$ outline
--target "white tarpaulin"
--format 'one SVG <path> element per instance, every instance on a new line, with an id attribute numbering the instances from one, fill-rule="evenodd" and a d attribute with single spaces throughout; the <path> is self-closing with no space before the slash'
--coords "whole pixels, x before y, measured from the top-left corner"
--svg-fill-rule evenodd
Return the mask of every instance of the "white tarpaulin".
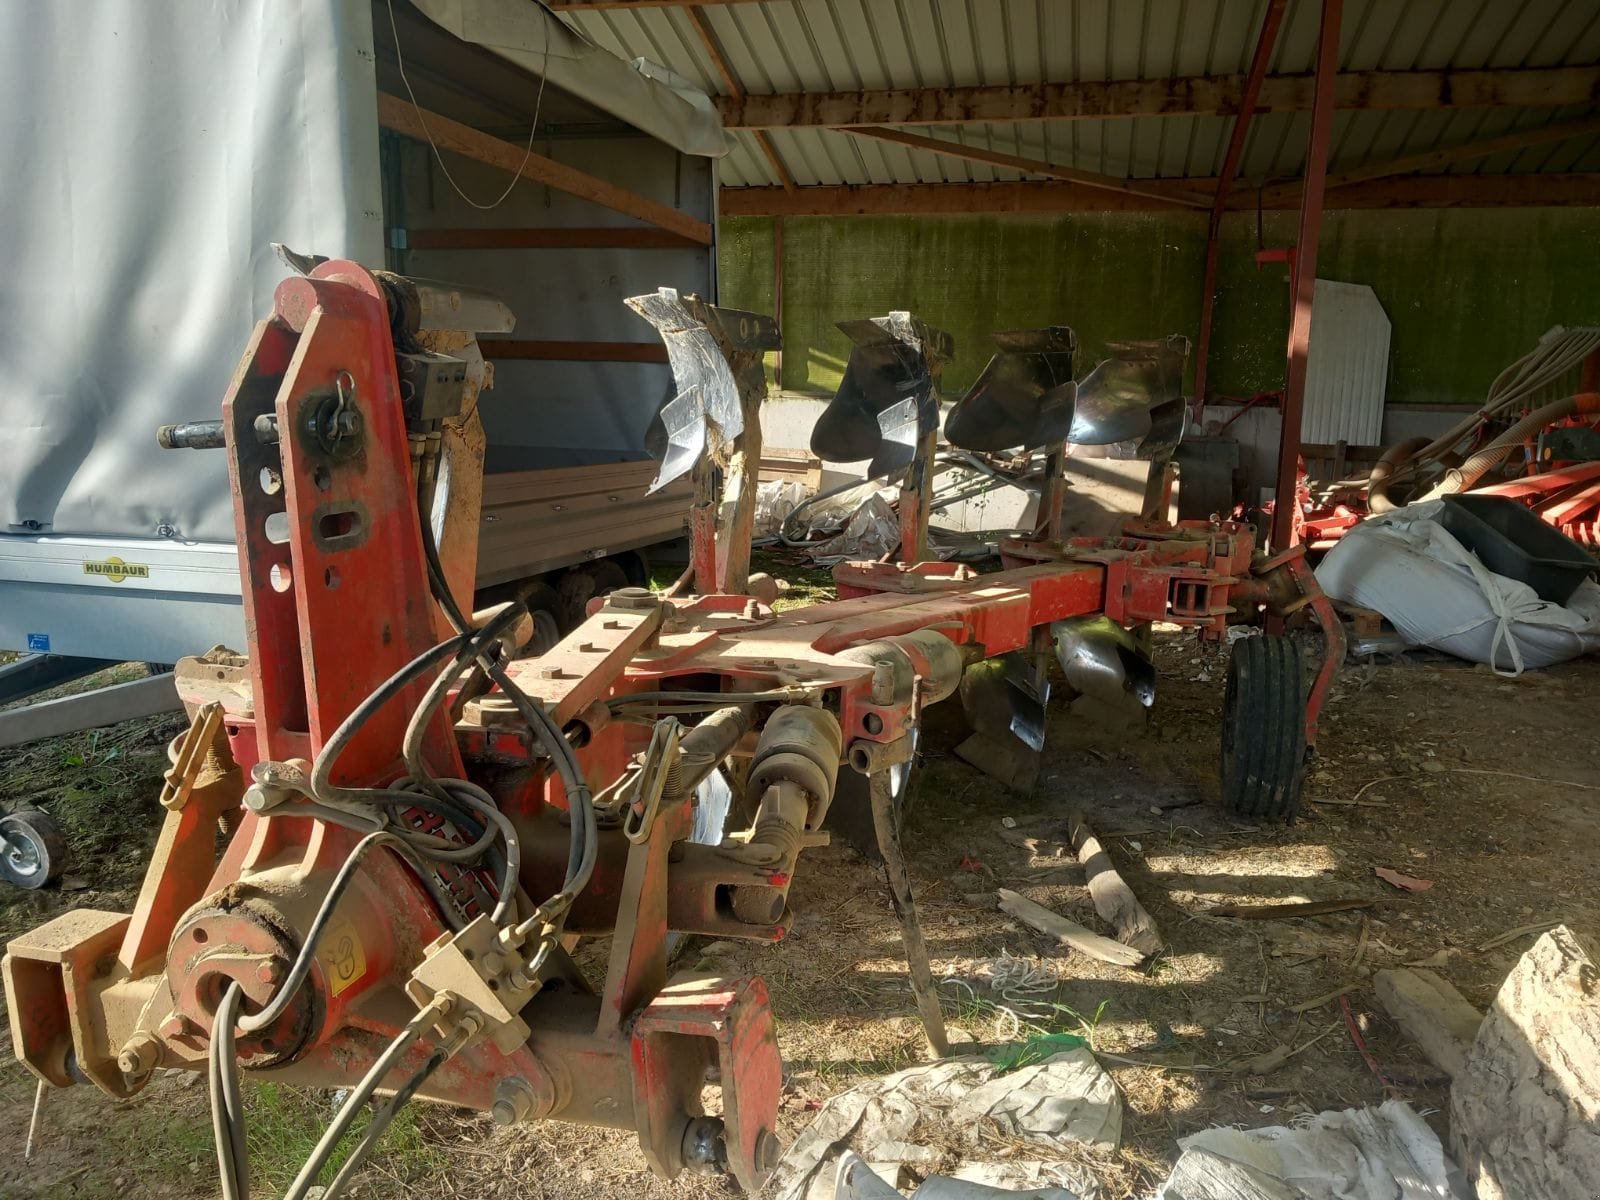
<path id="1" fill-rule="evenodd" d="M 0 162 L 5 166 L 0 228 L 0 361 L 0 531 L 233 541 L 224 455 L 160 451 L 153 433 L 165 421 L 214 420 L 251 326 L 266 311 L 285 269 L 271 251 L 271 242 L 382 265 L 382 225 L 370 9 L 360 0 L 220 0 L 152 3 L 148 0 L 75 0 L 71 3 L 0 4 L 0 43 L 9 49 L 0 79 Z"/>

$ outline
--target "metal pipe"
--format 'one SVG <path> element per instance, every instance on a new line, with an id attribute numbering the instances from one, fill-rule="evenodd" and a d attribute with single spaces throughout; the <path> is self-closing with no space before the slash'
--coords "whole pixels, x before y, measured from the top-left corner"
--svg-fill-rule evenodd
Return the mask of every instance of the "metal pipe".
<path id="1" fill-rule="evenodd" d="M 773 872 L 771 885 L 737 885 L 732 890 L 731 902 L 735 916 L 746 923 L 764 925 L 775 924 L 782 916 L 796 861 L 802 846 L 804 829 L 811 801 L 805 789 L 796 782 L 781 780 L 767 788 L 761 800 L 749 841 L 737 848 L 739 861 L 769 869 Z"/>

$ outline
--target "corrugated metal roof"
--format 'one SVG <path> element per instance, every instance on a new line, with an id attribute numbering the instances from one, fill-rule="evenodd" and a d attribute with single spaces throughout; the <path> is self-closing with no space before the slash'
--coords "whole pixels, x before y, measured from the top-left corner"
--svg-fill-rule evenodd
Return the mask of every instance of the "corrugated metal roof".
<path id="1" fill-rule="evenodd" d="M 1267 0 L 762 0 L 750 3 L 708 4 L 699 10 L 740 83 L 751 94 L 949 87 L 1241 74 L 1247 69 Z M 1591 0 L 1346 0 L 1339 65 L 1342 71 L 1522 68 L 1591 64 L 1600 60 L 1600 3 Z M 1154 178 L 1215 175 L 1219 170 L 1233 118 L 1211 116 L 1148 116 L 913 128 L 909 131 L 1109 175 Z M 824 129 L 792 127 L 768 135 L 798 185 L 985 181 L 1029 178 L 1018 172 Z M 1333 170 L 1599 113 L 1591 107 L 1559 109 L 1338 110 L 1331 146 Z M 593 40 L 625 58 L 646 58 L 673 69 L 715 96 L 728 90 L 686 12 L 677 7 L 564 11 L 563 16 Z M 1241 169 L 1246 182 L 1299 176 L 1307 133 L 1307 114 L 1267 113 L 1254 118 Z M 1600 171 L 1600 133 L 1451 165 L 1452 172 Z M 1313 68 L 1319 4 L 1291 0 L 1272 61 L 1271 74 L 1307 73 Z M 750 131 L 735 131 L 736 148 L 720 166 L 727 186 L 776 185 L 778 177 Z"/>

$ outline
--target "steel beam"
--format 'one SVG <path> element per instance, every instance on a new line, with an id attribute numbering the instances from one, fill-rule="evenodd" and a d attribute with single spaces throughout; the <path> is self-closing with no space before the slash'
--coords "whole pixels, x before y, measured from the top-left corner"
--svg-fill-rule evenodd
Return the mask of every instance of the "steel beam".
<path id="1" fill-rule="evenodd" d="M 778 187 L 721 188 L 718 209 L 723 217 L 770 216 L 956 215 L 986 213 L 1150 212 L 1171 210 L 1171 205 L 1140 197 L 1096 191 L 1053 180 L 1015 182 L 799 187 L 791 194 Z M 1431 208 L 1600 207 L 1600 173 L 1510 175 L 1420 175 L 1349 185 L 1329 194 L 1327 206 L 1337 210 Z M 1159 190 L 1215 189 L 1216 179 L 1145 180 L 1140 184 Z M 1257 193 L 1233 191 L 1229 211 L 1256 208 Z M 1262 206 L 1269 209 L 1296 209 L 1297 202 L 1280 198 Z"/>
<path id="2" fill-rule="evenodd" d="M 1300 428 L 1305 392 L 1315 284 L 1332 117 L 1343 0 L 1323 0 L 1317 55 L 1316 91 L 1311 120 L 1292 283 L 1294 296 L 1287 350 L 1287 362 L 1271 540 L 1272 551 L 1280 553 L 1292 546 L 1301 437 Z"/>
<path id="3" fill-rule="evenodd" d="M 1142 197 L 1170 207 L 1205 208 L 1207 203 L 1203 195 L 1168 188 L 1164 191 L 1149 186 L 1143 181 L 1088 172 L 1040 160 L 995 151 L 945 139 L 924 136 L 882 127 L 847 127 L 844 132 L 860 137 L 872 138 L 951 157 L 1024 172 L 1117 194 Z"/>
<path id="4" fill-rule="evenodd" d="M 34 704 L 0 713 L 0 747 L 8 747 L 79 731 L 115 724 L 125 720 L 182 710 L 171 672 Z"/>
<path id="5" fill-rule="evenodd" d="M 1600 117 L 1592 116 L 1572 121 L 1560 122 L 1371 163 L 1329 174 L 1325 188 L 1331 190 L 1363 182 L 1442 168 L 1453 163 L 1484 158 L 1497 154 L 1518 151 L 1536 145 L 1600 134 Z M 1290 184 L 1265 190 L 1263 196 L 1275 202 L 1296 200 L 1299 195 L 1299 184 Z"/>
<path id="6" fill-rule="evenodd" d="M 718 98 L 717 104 L 728 128 L 843 127 L 869 125 L 924 125 L 1096 119 L 1124 116 L 1174 117 L 1236 114 L 1241 110 L 1246 76 L 1192 76 L 1186 77 L 937 88 L 910 88 L 869 91 L 801 92 Z M 1336 77 L 1334 106 L 1346 110 L 1417 110 L 1481 107 L 1551 107 L 1594 104 L 1600 96 L 1600 65 L 1519 70 L 1350 71 Z M 1308 75 L 1276 75 L 1265 78 L 1255 107 L 1258 112 L 1301 112 L 1312 108 L 1313 80 Z"/>
<path id="7" fill-rule="evenodd" d="M 116 660 L 111 660 L 38 653 L 24 655 L 0 667 L 0 704 L 13 703 L 44 690 L 82 677 L 116 664 Z"/>

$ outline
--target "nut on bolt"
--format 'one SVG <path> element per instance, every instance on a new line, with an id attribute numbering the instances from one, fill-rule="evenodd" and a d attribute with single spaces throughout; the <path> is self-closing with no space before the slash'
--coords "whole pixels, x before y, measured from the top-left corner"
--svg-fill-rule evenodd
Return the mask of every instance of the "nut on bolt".
<path id="1" fill-rule="evenodd" d="M 538 1098 L 530 1083 L 519 1077 L 510 1077 L 499 1081 L 491 1107 L 491 1116 L 495 1123 L 501 1125 L 512 1125 L 528 1119 L 534 1108 Z"/>
<path id="2" fill-rule="evenodd" d="M 123 1075 L 133 1079 L 141 1078 L 149 1074 L 159 1064 L 162 1051 L 162 1043 L 148 1032 L 141 1031 L 134 1034 L 122 1048 L 118 1057 L 118 1066 Z"/>

